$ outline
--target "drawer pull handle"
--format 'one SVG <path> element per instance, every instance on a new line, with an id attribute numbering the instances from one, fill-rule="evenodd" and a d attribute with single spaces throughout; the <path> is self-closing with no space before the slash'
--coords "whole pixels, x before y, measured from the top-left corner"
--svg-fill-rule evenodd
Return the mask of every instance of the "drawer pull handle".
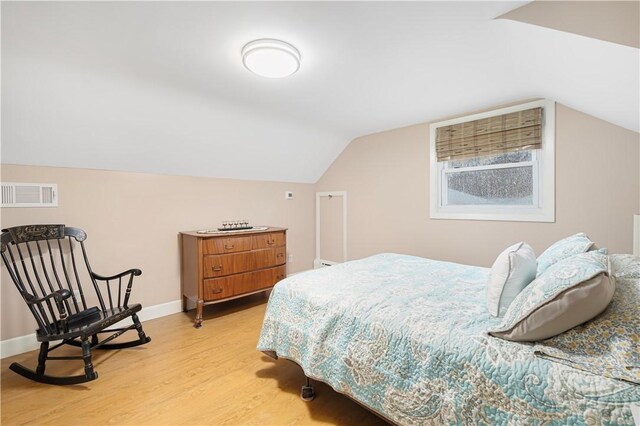
<path id="1" fill-rule="evenodd" d="M 222 266 L 221 265 L 219 266 L 215 266 L 212 268 L 214 272 L 220 272 L 222 270 Z"/>
<path id="2" fill-rule="evenodd" d="M 223 289 L 221 288 L 217 288 L 213 290 L 212 293 L 217 294 L 222 293 L 223 291 Z"/>
<path id="3" fill-rule="evenodd" d="M 273 240 L 268 240 L 267 243 L 268 245 L 272 245 L 276 242 Z"/>
<path id="4" fill-rule="evenodd" d="M 277 257 L 284 257 L 284 254 L 283 253 L 279 253 L 278 252 Z"/>
<path id="5" fill-rule="evenodd" d="M 233 245 L 228 245 L 226 243 L 224 247 L 226 250 L 230 250 L 234 249 L 235 246 L 232 244 Z"/>

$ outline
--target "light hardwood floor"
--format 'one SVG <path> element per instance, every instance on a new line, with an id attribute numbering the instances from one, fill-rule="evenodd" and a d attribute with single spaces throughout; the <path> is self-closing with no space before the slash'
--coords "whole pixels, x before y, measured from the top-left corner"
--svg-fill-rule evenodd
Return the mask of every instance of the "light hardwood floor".
<path id="1" fill-rule="evenodd" d="M 34 383 L 8 370 L 10 363 L 16 361 L 34 368 L 37 362 L 37 351 L 3 359 L 1 377 L 1 425 L 27 424 L 146 425 L 194 424 L 201 425 L 279 425 L 304 424 L 385 425 L 384 421 L 324 384 L 315 382 L 316 399 L 308 404 L 299 399 L 299 393 L 305 377 L 298 365 L 284 360 L 275 361 L 255 349 L 267 300 L 262 294 L 205 308 L 203 328 L 192 328 L 194 312 L 176 314 L 143 323 L 145 331 L 153 339 L 150 343 L 140 347 L 115 351 L 97 351 L 93 359 L 99 379 L 81 385 L 62 387 Z M 51 374 L 81 374 L 82 361 L 49 361 L 46 371 Z M 75 352 L 75 348 L 63 348 L 58 351 Z M 78 368 L 68 367 L 69 362 Z"/>

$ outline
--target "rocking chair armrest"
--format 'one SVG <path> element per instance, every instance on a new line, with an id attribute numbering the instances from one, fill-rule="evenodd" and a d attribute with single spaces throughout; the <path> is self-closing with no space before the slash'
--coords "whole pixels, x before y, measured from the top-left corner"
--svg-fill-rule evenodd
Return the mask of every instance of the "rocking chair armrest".
<path id="1" fill-rule="evenodd" d="M 31 298 L 25 302 L 30 305 L 38 304 L 53 298 L 59 305 L 63 301 L 67 299 L 72 295 L 70 291 L 66 289 L 60 289 L 62 290 L 57 290 L 41 298 Z"/>
<path id="2" fill-rule="evenodd" d="M 110 281 L 118 279 L 118 306 L 120 303 L 120 292 L 124 283 L 122 278 L 128 276 L 128 282 L 126 286 L 123 306 L 127 309 L 130 295 L 132 289 L 133 281 L 134 277 L 142 274 L 142 271 L 139 269 L 131 269 L 109 277 L 105 277 L 95 273 L 91 272 L 92 278 L 97 280 L 106 281 L 108 285 Z"/>
<path id="3" fill-rule="evenodd" d="M 104 281 L 116 279 L 129 275 L 138 276 L 142 274 L 142 271 L 139 269 L 130 269 L 128 270 L 112 276 L 105 277 L 95 273 L 96 272 L 92 272 L 92 277 L 96 279 Z"/>

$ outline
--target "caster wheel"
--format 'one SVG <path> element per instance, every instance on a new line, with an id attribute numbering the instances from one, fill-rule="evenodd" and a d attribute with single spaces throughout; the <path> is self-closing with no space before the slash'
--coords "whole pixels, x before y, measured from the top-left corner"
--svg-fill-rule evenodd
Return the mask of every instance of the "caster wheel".
<path id="1" fill-rule="evenodd" d="M 313 387 L 309 385 L 307 386 L 302 386 L 302 388 L 300 396 L 303 401 L 312 401 L 315 397 L 315 391 Z"/>

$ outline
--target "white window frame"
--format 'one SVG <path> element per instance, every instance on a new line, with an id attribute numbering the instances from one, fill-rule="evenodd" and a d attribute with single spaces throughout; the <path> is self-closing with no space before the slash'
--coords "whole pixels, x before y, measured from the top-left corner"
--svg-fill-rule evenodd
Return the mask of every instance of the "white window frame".
<path id="1" fill-rule="evenodd" d="M 547 100 L 540 100 L 496 110 L 434 123 L 430 124 L 430 218 L 437 219 L 483 220 L 508 221 L 547 222 L 555 222 L 555 102 Z M 436 156 L 435 137 L 437 128 L 451 125 L 510 113 L 538 107 L 543 107 L 542 138 L 542 149 L 532 151 L 532 161 L 524 162 L 462 168 L 447 168 L 445 162 L 438 162 Z M 446 174 L 470 170 L 484 170 L 524 166 L 533 165 L 533 205 L 455 205 L 451 206 L 446 204 Z"/>

